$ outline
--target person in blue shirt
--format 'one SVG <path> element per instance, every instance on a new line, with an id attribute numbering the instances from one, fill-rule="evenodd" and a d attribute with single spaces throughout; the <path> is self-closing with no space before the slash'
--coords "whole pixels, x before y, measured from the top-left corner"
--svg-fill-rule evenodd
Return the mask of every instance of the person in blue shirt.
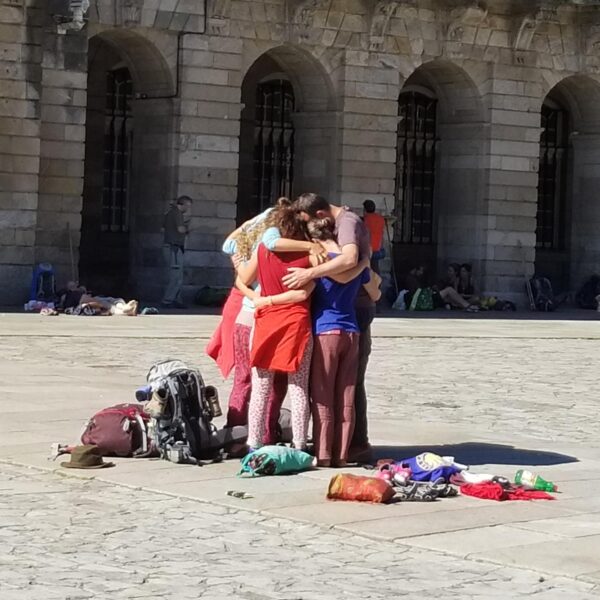
<path id="1" fill-rule="evenodd" d="M 355 309 L 356 298 L 362 287 L 375 302 L 381 295 L 379 288 L 382 279 L 368 267 L 370 259 L 364 258 L 358 275 L 346 283 L 340 283 L 328 277 L 316 279 L 312 299 L 312 315 L 314 342 L 310 381 L 313 418 L 313 435 L 317 465 L 341 467 L 347 465 L 349 448 L 354 428 L 355 414 L 354 399 L 359 356 L 359 340 L 360 332 Z M 327 251 L 332 260 L 342 252 L 336 241 L 333 224 L 327 219 L 309 221 L 308 226 L 310 235 L 315 241 L 319 241 Z"/>

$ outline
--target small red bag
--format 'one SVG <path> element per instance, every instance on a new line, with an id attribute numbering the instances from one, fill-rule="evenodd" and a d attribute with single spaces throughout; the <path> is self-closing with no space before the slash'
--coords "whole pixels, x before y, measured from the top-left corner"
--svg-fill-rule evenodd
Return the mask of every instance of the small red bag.
<path id="1" fill-rule="evenodd" d="M 394 490 L 386 481 L 377 478 L 362 476 L 357 476 L 350 474 L 338 474 L 333 477 L 330 482 L 327 495 L 327 499 L 380 503 L 385 503 L 390 501 L 395 494 Z"/>
<path id="2" fill-rule="evenodd" d="M 88 422 L 81 436 L 81 442 L 85 445 L 89 444 L 98 446 L 103 456 L 113 456 L 128 457 L 148 451 L 148 444 L 146 424 L 150 418 L 143 410 L 143 404 L 121 404 L 103 409 L 94 415 Z"/>

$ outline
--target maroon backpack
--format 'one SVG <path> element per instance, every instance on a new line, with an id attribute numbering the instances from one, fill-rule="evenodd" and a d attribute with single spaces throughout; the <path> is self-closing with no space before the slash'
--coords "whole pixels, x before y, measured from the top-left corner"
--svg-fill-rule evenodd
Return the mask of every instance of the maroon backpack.
<path id="1" fill-rule="evenodd" d="M 148 442 L 147 423 L 151 418 L 143 411 L 143 404 L 121 404 L 103 409 L 94 415 L 87 423 L 81 437 L 81 443 L 86 444 L 92 444 L 98 446 L 103 456 L 117 456 L 121 457 L 142 456 L 147 456 L 152 452 Z"/>

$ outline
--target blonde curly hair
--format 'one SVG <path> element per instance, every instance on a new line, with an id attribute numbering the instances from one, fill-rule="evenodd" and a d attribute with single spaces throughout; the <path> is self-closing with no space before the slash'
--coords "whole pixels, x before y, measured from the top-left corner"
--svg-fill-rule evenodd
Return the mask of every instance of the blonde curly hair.
<path id="1" fill-rule="evenodd" d="M 254 224 L 247 228 L 242 228 L 236 239 L 237 252 L 245 261 L 249 260 L 252 254 L 253 250 L 259 242 L 265 231 L 271 227 L 277 226 L 280 216 L 280 209 L 291 207 L 291 201 L 286 197 L 279 197 L 274 208 L 270 211 L 266 218 L 258 223 Z"/>

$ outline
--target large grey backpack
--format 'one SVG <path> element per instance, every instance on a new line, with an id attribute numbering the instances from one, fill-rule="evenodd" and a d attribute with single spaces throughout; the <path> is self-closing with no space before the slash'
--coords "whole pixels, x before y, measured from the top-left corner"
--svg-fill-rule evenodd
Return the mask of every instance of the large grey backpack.
<path id="1" fill-rule="evenodd" d="M 162 458 L 180 463 L 197 463 L 200 459 L 219 460 L 224 446 L 247 434 L 243 427 L 241 432 L 236 428 L 218 431 L 212 422 L 213 418 L 221 415 L 217 391 L 213 386 L 206 386 L 200 372 L 179 360 L 170 359 L 153 364 L 148 373 L 147 381 L 152 390 L 152 397 L 146 406 L 152 418 L 148 428 L 154 446 Z"/>

